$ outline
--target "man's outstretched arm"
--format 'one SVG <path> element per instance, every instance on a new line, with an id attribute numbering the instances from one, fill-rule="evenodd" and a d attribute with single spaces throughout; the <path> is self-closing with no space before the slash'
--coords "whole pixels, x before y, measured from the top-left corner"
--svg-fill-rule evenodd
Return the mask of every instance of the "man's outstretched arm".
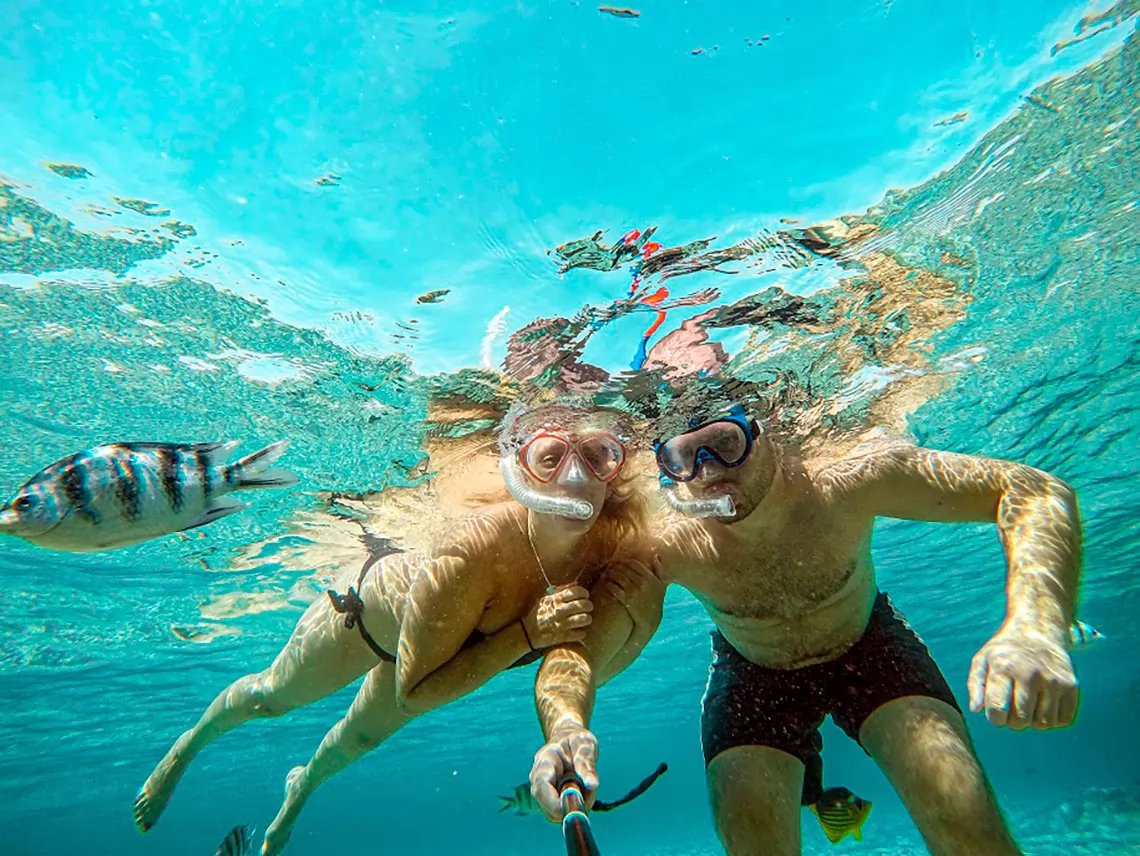
<path id="1" fill-rule="evenodd" d="M 1069 635 L 1078 596 L 1083 533 L 1074 489 L 1055 476 L 1027 466 L 1005 461 L 902 446 L 837 465 L 824 473 L 824 484 L 845 494 L 858 510 L 881 516 L 947 522 L 996 522 L 1007 563 L 1007 616 L 1001 628 L 974 659 L 969 682 L 971 709 L 975 712 L 985 709 L 988 718 L 997 725 L 1046 729 L 1070 725 L 1075 715 L 1078 698 L 1077 684 L 1068 655 Z"/>

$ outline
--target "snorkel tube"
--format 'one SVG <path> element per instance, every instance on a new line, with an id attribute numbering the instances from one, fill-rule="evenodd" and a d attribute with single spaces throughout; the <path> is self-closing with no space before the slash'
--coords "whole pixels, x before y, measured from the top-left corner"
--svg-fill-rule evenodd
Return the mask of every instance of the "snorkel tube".
<path id="1" fill-rule="evenodd" d="M 543 514 L 555 515 L 577 520 L 590 520 L 594 515 L 593 504 L 585 500 L 561 496 L 552 496 L 536 490 L 528 481 L 519 464 L 515 453 L 507 452 L 500 457 L 499 465 L 501 473 L 507 488 L 516 501 L 535 512 Z"/>
<path id="2" fill-rule="evenodd" d="M 675 511 L 684 515 L 695 518 L 716 517 L 729 518 L 735 516 L 736 512 L 735 504 L 731 496 L 723 494 L 713 497 L 686 500 L 679 497 L 676 492 L 676 483 L 662 475 L 660 480 L 662 489 L 669 504 Z"/>

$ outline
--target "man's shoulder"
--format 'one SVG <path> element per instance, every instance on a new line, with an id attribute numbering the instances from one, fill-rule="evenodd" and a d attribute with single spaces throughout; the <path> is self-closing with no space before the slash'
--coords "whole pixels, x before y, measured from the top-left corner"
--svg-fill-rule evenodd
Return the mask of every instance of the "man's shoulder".
<path id="1" fill-rule="evenodd" d="M 710 563 L 714 554 L 715 539 L 706 520 L 688 517 L 671 511 L 661 517 L 653 542 L 655 551 L 663 563 L 663 571 L 667 580 L 674 580 L 685 572 Z"/>
<path id="2" fill-rule="evenodd" d="M 811 480 L 825 498 L 835 498 L 849 492 L 878 475 L 886 468 L 904 465 L 920 451 L 914 443 L 899 439 L 879 439 L 862 443 L 846 450 L 840 455 L 820 453 L 805 460 L 805 467 Z"/>

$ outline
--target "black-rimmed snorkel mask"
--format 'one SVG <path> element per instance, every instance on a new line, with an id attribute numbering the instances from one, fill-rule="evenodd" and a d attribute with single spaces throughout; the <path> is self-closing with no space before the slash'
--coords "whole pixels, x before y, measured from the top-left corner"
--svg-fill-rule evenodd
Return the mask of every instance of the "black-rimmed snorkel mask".
<path id="1" fill-rule="evenodd" d="M 734 517 L 735 505 L 731 497 L 725 494 L 701 499 L 684 500 L 677 496 L 675 488 L 678 482 L 691 482 L 697 477 L 702 466 L 709 461 L 714 461 L 727 469 L 732 469 L 743 465 L 750 455 L 756 439 L 761 433 L 759 426 L 748 418 L 742 406 L 736 405 L 724 416 L 697 424 L 685 432 L 667 440 L 654 442 L 654 450 L 659 472 L 660 483 L 671 506 L 680 513 L 695 517 Z"/>

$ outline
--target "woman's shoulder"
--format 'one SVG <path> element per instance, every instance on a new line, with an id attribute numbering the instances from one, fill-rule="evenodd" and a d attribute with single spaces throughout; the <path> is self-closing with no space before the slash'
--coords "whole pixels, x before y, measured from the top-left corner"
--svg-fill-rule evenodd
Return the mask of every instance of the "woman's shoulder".
<path id="1" fill-rule="evenodd" d="M 492 505 L 464 515 L 437 537 L 431 551 L 433 558 L 452 556 L 469 562 L 477 561 L 488 553 L 497 553 L 509 542 L 517 539 L 523 531 L 520 521 L 522 516 L 516 503 L 505 502 Z"/>

